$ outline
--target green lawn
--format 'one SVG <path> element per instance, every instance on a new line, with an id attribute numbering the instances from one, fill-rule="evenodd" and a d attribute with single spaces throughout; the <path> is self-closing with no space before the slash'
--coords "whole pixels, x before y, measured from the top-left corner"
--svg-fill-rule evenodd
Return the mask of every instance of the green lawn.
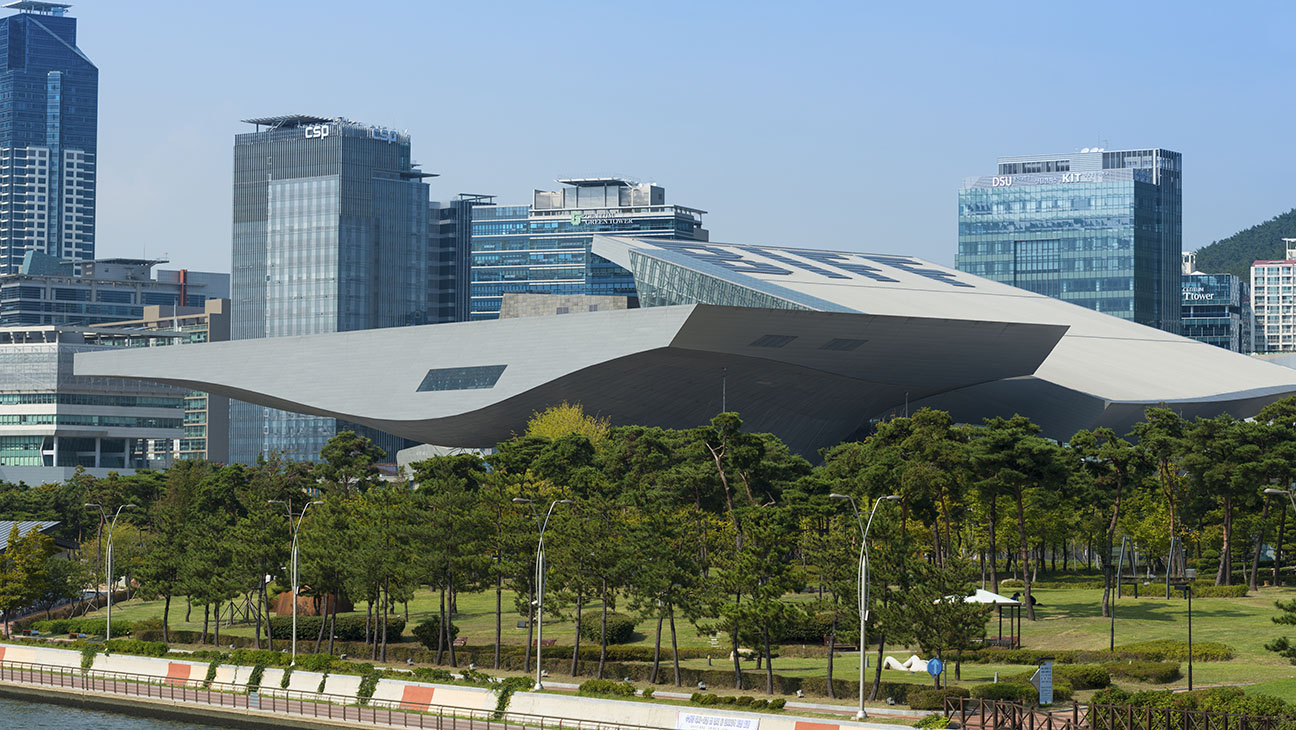
<path id="1" fill-rule="evenodd" d="M 1264 643 L 1281 634 L 1283 629 L 1269 621 L 1275 613 L 1274 600 L 1296 598 L 1296 588 L 1266 588 L 1247 598 L 1205 598 L 1193 600 L 1193 640 L 1221 642 L 1233 647 L 1239 655 L 1230 662 L 1197 662 L 1194 667 L 1195 685 L 1261 683 L 1252 689 L 1296 699 L 1296 668 L 1262 648 Z M 1036 622 L 1023 621 L 1024 648 L 1058 650 L 1077 649 L 1104 650 L 1108 645 L 1109 620 L 1101 617 L 1099 607 L 1101 591 L 1084 589 L 1046 589 L 1033 591 L 1038 601 Z M 1116 644 L 1147 640 L 1187 638 L 1187 604 L 1179 598 L 1146 597 L 1122 598 L 1117 605 Z M 494 635 L 494 593 L 488 592 L 459 596 L 460 615 L 454 621 L 471 644 L 492 644 Z M 826 658 L 782 656 L 775 659 L 775 672 L 795 676 L 822 676 L 826 670 Z M 962 684 L 991 681 L 997 671 L 1000 675 L 1018 674 L 1029 669 L 1023 666 L 963 664 Z M 114 607 L 114 617 L 130 620 L 161 615 L 161 602 L 132 600 Z M 545 617 L 545 636 L 569 646 L 573 638 L 574 622 L 552 610 Z M 504 594 L 504 642 L 522 644 L 527 638 L 526 628 L 517 628 L 512 593 Z M 438 603 L 436 595 L 424 590 L 410 604 L 408 634 L 412 624 L 435 613 Z M 682 620 L 677 622 L 680 647 L 710 647 L 712 639 Z M 201 630 L 201 612 L 195 608 L 190 622 L 184 622 L 184 602 L 172 602 L 171 626 L 180 629 Z M 858 671 L 858 654 L 839 654 L 833 670 L 838 677 L 855 677 Z M 723 669 L 731 666 L 724 636 L 717 641 L 710 668 Z M 634 644 L 652 645 L 655 622 L 640 623 Z M 884 680 L 929 681 L 926 675 L 884 671 Z M 685 667 L 706 668 L 709 662 L 705 658 L 683 661 Z M 249 626 L 236 626 L 221 633 L 251 635 Z M 910 651 L 896 646 L 887 651 L 903 661 Z M 598 604 L 586 607 L 586 619 L 598 620 Z M 1144 686 L 1120 682 L 1129 688 L 1165 688 L 1161 686 Z M 754 662 L 744 662 L 744 669 L 754 669 Z M 663 637 L 663 647 L 669 647 L 669 634 Z M 1186 678 L 1171 687 L 1186 687 Z M 998 629 L 992 617 L 990 633 Z M 1155 596 L 1155 585 L 1145 588 Z"/>

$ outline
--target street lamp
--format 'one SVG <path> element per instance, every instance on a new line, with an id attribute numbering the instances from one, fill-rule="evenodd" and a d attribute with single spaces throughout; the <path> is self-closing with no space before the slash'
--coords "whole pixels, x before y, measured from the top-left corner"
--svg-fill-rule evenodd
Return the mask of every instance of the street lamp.
<path id="1" fill-rule="evenodd" d="M 323 504 L 322 500 L 309 502 L 302 508 L 294 527 L 290 505 L 282 500 L 268 500 L 268 504 L 280 504 L 285 506 L 287 513 L 289 526 L 291 534 L 290 568 L 292 615 L 291 661 L 290 666 L 294 666 L 297 648 L 297 617 L 298 579 L 298 538 L 302 522 L 309 506 Z"/>
<path id="2" fill-rule="evenodd" d="M 834 499 L 847 500 L 853 508 L 861 534 L 861 545 L 858 578 L 859 612 L 860 622 L 859 652 L 860 656 L 859 683 L 859 705 L 855 719 L 862 720 L 868 716 L 864 706 L 865 696 L 866 624 L 869 612 L 868 593 L 869 588 L 867 538 L 876 510 L 882 501 L 892 501 L 901 499 L 900 495 L 889 495 L 876 499 L 867 523 L 864 524 L 854 499 L 848 495 L 833 493 L 828 496 Z"/>
<path id="3" fill-rule="evenodd" d="M 118 507 L 110 523 L 107 545 L 107 572 L 106 576 L 107 588 L 107 615 L 105 641 L 111 640 L 111 618 L 113 583 L 113 537 L 116 522 L 122 510 L 126 508 L 139 509 L 136 504 L 125 504 Z M 84 508 L 94 507 L 100 511 L 102 524 L 108 522 L 106 514 L 101 503 L 85 503 Z"/>
<path id="4" fill-rule="evenodd" d="M 514 503 L 529 505 L 539 527 L 539 536 L 536 557 L 536 585 L 537 593 L 536 638 L 537 642 L 536 651 L 536 680 L 533 690 L 543 690 L 541 657 L 542 651 L 543 609 L 545 566 L 544 557 L 544 534 L 549 520 L 554 508 L 558 504 L 572 504 L 574 500 L 566 499 L 552 501 L 542 522 L 535 509 L 533 500 L 519 497 L 512 499 Z"/>
<path id="5" fill-rule="evenodd" d="M 1173 589 L 1183 591 L 1188 603 L 1188 687 L 1189 691 L 1193 691 L 1193 668 L 1192 645 L 1192 608 L 1191 599 L 1192 593 L 1190 583 L 1176 584 Z"/>

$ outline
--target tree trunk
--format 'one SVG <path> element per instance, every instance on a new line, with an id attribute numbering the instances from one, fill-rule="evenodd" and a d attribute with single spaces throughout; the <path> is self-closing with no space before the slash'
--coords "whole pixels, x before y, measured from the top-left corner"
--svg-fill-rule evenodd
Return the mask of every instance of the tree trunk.
<path id="1" fill-rule="evenodd" d="M 262 580 L 260 600 L 262 605 L 262 611 L 259 620 L 263 618 L 265 622 L 267 649 L 273 651 L 273 637 L 270 630 L 269 611 L 269 602 L 267 586 L 264 580 Z"/>
<path id="2" fill-rule="evenodd" d="M 768 627 L 762 627 L 762 638 L 764 647 L 767 681 L 767 694 L 773 694 L 774 692 L 772 661 L 772 655 Z"/>
<path id="3" fill-rule="evenodd" d="M 1033 603 L 1031 599 L 1031 582 L 1028 569 L 1027 538 L 1026 534 L 1023 489 L 1018 485 L 1015 490 L 1019 527 L 1021 558 L 1023 568 L 1022 572 L 1024 587 L 1024 597 L 1029 620 L 1035 621 L 1035 613 Z"/>
<path id="4" fill-rule="evenodd" d="M 1223 501 L 1223 521 L 1222 542 L 1220 554 L 1220 561 L 1217 572 L 1215 585 L 1231 585 L 1231 570 L 1232 516 L 1232 497 L 1226 494 Z"/>
<path id="5" fill-rule="evenodd" d="M 731 638 L 733 663 L 735 682 L 735 688 L 740 691 L 743 689 L 739 653 L 739 635 L 737 621 L 735 620 Z"/>
<path id="6" fill-rule="evenodd" d="M 1264 502 L 1257 541 L 1251 567 L 1249 583 L 1249 590 L 1254 591 L 1258 590 L 1258 569 L 1264 541 L 1265 530 L 1270 503 L 1270 499 L 1266 496 Z"/>
<path id="7" fill-rule="evenodd" d="M 320 617 L 320 625 L 313 651 L 315 653 L 319 653 L 323 638 L 327 620 L 330 598 L 330 594 L 326 594 L 323 598 L 323 607 L 320 606 L 320 598 L 316 596 L 316 615 Z"/>
<path id="8" fill-rule="evenodd" d="M 601 597 L 602 601 L 601 620 L 601 640 L 599 662 L 596 676 L 599 680 L 603 678 L 606 660 L 607 648 L 607 631 L 608 599 L 606 578 L 601 583 Z"/>
<path id="9" fill-rule="evenodd" d="M 208 632 L 210 608 L 210 604 L 204 604 L 204 613 L 202 634 L 200 644 L 206 644 L 208 639 Z"/>
<path id="10" fill-rule="evenodd" d="M 259 613 L 255 618 L 254 648 L 261 649 L 261 624 L 259 612 L 260 610 L 259 604 L 260 600 L 260 596 L 258 592 L 257 597 L 257 604 L 254 609 Z M 251 595 L 245 597 L 245 605 L 251 605 Z"/>
<path id="11" fill-rule="evenodd" d="M 669 608 L 669 622 L 671 634 L 672 655 L 674 675 L 674 686 L 681 686 L 682 683 L 680 673 L 677 640 L 673 610 L 673 603 Z"/>
<path id="12" fill-rule="evenodd" d="M 868 697 L 869 701 L 876 701 L 880 686 L 884 649 L 886 641 L 885 631 L 878 634 L 878 643 L 877 658 L 871 690 Z M 993 552 L 991 556 L 993 560 Z"/>
<path id="13" fill-rule="evenodd" d="M 570 674 L 574 677 L 579 676 L 579 652 L 581 636 L 581 632 L 583 605 L 583 586 L 578 586 L 576 602 L 575 627 L 576 632 L 575 635 L 571 663 L 571 670 Z"/>
<path id="14" fill-rule="evenodd" d="M 455 638 L 451 631 L 451 624 L 454 614 L 453 608 L 455 603 L 452 600 L 449 620 L 446 621 L 445 633 L 449 641 L 450 665 L 457 668 L 457 660 L 454 642 Z M 447 572 L 446 579 L 448 589 L 452 598 L 455 594 L 454 590 L 453 575 Z"/>
<path id="15" fill-rule="evenodd" d="M 192 602 L 190 598 L 186 596 L 186 604 L 185 623 L 189 623 L 191 619 Z"/>
<path id="16" fill-rule="evenodd" d="M 222 601 L 218 600 L 216 602 L 214 629 L 214 637 L 213 642 L 215 646 L 219 648 L 220 644 L 220 620 L 222 605 Z"/>
<path id="17" fill-rule="evenodd" d="M 1284 541 L 1286 508 L 1284 506 L 1280 513 L 1280 518 L 1275 546 L 1275 556 L 1273 570 L 1273 577 L 1272 584 L 1276 587 L 1281 585 L 1280 578 L 1282 551 Z"/>
<path id="18" fill-rule="evenodd" d="M 991 585 L 991 591 L 997 593 L 1000 591 L 997 564 L 997 550 L 996 541 L 997 519 L 997 496 L 992 496 L 990 501 L 989 518 L 989 561 Z"/>
<path id="19" fill-rule="evenodd" d="M 827 696 L 831 699 L 835 699 L 835 692 L 833 684 L 834 674 L 835 637 L 838 621 L 837 611 L 834 610 L 828 638 L 828 645 L 826 687 Z"/>
<path id="20" fill-rule="evenodd" d="M 493 667 L 497 670 L 500 666 L 502 631 L 502 576 L 498 571 L 497 565 L 497 572 L 495 586 L 495 634 Z"/>
<path id="21" fill-rule="evenodd" d="M 437 641 L 436 654 L 435 663 L 439 665 L 442 663 L 445 639 L 448 633 L 448 622 L 446 612 L 446 598 L 444 586 L 439 590 L 439 608 L 440 626 Z"/>
<path id="22" fill-rule="evenodd" d="M 330 613 L 328 637 L 329 635 L 328 652 L 332 656 L 334 649 L 334 644 L 337 604 L 336 595 L 330 603 Z"/>
<path id="23" fill-rule="evenodd" d="M 659 612 L 656 628 L 652 669 L 649 680 L 650 684 L 656 684 L 660 666 L 660 656 L 662 632 L 664 620 L 664 614 Z"/>
<path id="24" fill-rule="evenodd" d="M 527 627 L 528 631 L 527 638 L 527 644 L 524 653 L 524 673 L 530 673 L 530 663 L 531 651 L 534 644 L 533 636 L 534 626 L 534 619 L 535 595 L 532 591 L 532 601 L 527 608 Z"/>
<path id="25" fill-rule="evenodd" d="M 381 658 L 382 661 L 387 661 L 388 627 L 388 616 L 391 611 L 391 601 L 389 580 L 384 583 L 382 607 L 382 619 L 378 624 L 382 639 Z M 451 651 L 453 659 L 453 648 Z"/>
<path id="26" fill-rule="evenodd" d="M 164 609 L 162 619 L 163 643 L 170 643 L 169 632 L 169 627 L 168 623 L 169 619 L 169 609 L 171 600 L 171 596 L 169 594 L 164 597 Z"/>

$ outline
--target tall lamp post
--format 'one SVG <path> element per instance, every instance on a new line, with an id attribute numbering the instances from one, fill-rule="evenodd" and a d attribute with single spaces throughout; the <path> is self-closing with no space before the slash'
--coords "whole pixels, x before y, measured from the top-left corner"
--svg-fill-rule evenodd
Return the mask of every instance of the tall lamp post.
<path id="1" fill-rule="evenodd" d="M 856 517 L 861 534 L 861 544 L 858 576 L 859 616 L 860 620 L 859 643 L 860 664 L 859 675 L 859 704 L 855 719 L 866 719 L 868 715 L 865 709 L 866 653 L 866 625 L 869 613 L 868 592 L 869 588 L 867 536 L 877 509 L 882 501 L 892 501 L 901 499 L 900 495 L 890 495 L 878 498 L 875 502 L 869 516 L 867 524 L 864 523 L 855 501 L 851 496 L 832 492 L 829 498 L 845 500 L 849 502 Z"/>
<path id="2" fill-rule="evenodd" d="M 321 501 L 308 502 L 302 509 L 294 526 L 291 505 L 282 500 L 268 500 L 268 504 L 280 504 L 285 506 L 287 513 L 289 526 L 291 534 L 290 567 L 292 614 L 291 662 L 289 666 L 294 666 L 297 649 L 297 618 L 298 580 L 298 538 L 302 522 L 309 506 L 323 504 Z"/>
<path id="3" fill-rule="evenodd" d="M 533 500 L 519 497 L 512 500 L 516 503 L 529 505 L 533 515 L 537 521 L 539 529 L 539 536 L 536 554 L 536 563 L 537 615 L 536 624 L 537 628 L 536 637 L 537 642 L 536 651 L 536 680 L 533 690 L 543 690 L 541 657 L 542 651 L 543 610 L 545 568 L 544 535 L 549 520 L 556 504 L 572 504 L 574 500 L 566 499 L 552 501 L 542 522 L 536 512 Z"/>
<path id="4" fill-rule="evenodd" d="M 101 503 L 87 503 L 83 506 L 87 508 L 94 507 L 100 511 L 102 523 L 110 524 L 106 552 L 107 572 L 106 576 L 107 588 L 107 615 L 105 640 L 111 640 L 111 618 L 113 583 L 113 535 L 118 517 L 123 509 L 127 508 L 138 509 L 136 504 L 125 504 L 118 507 L 110 523 L 103 508 Z"/>

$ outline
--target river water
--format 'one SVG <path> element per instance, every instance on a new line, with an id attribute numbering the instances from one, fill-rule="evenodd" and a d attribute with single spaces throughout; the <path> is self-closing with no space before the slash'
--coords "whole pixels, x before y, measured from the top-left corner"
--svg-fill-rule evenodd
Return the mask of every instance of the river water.
<path id="1" fill-rule="evenodd" d="M 184 729 L 209 730 L 219 730 L 220 726 L 187 722 L 178 722 L 136 717 L 129 715 L 93 710 L 82 709 L 53 704 L 37 703 L 0 698 L 0 729 L 46 729 L 69 730 L 89 727 L 95 730 L 180 730 Z"/>

